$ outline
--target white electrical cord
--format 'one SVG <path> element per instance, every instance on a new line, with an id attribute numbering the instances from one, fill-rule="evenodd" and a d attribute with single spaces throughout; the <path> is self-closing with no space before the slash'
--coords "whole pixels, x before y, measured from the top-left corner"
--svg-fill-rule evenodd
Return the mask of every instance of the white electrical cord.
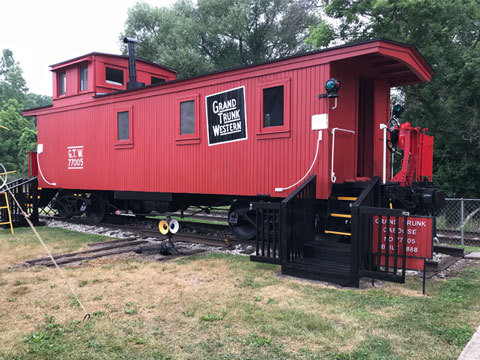
<path id="1" fill-rule="evenodd" d="M 295 183 L 287 187 L 283 188 L 275 188 L 275 192 L 282 192 L 298 185 L 299 184 L 306 178 L 313 168 L 313 167 L 316 162 L 318 155 L 320 143 L 322 140 L 322 133 L 321 129 L 318 133 L 317 145 L 314 159 L 310 167 L 303 177 Z"/>
<path id="2" fill-rule="evenodd" d="M 56 186 L 56 183 L 52 183 L 47 180 L 44 176 L 41 170 L 39 158 L 40 157 L 40 153 L 37 153 L 37 164 L 39 172 L 42 178 L 47 184 L 52 186 Z"/>
<path id="3" fill-rule="evenodd" d="M 8 175 L 5 167 L 0 162 L 0 172 L 5 175 L 1 176 L 0 177 L 2 183 L 0 187 L 0 189 L 3 189 L 7 184 L 7 179 Z"/>

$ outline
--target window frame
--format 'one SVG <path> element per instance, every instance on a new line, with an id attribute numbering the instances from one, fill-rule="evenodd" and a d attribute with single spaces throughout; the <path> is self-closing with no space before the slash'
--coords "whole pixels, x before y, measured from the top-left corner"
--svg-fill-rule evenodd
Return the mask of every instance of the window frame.
<path id="1" fill-rule="evenodd" d="M 88 91 L 88 73 L 89 68 L 88 64 L 81 64 L 78 69 L 79 77 L 78 76 L 79 81 L 78 84 L 78 88 L 79 92 L 83 93 Z M 86 73 L 87 77 L 86 82 L 87 82 L 87 86 L 86 88 L 82 90 L 82 69 L 83 69 L 85 68 L 87 69 Z"/>
<path id="2" fill-rule="evenodd" d="M 114 65 L 105 63 L 104 66 L 104 76 L 103 80 L 104 84 L 108 87 L 115 87 L 121 89 L 127 88 L 126 87 L 127 80 L 126 73 L 127 73 L 126 69 L 119 66 Z M 107 77 L 106 79 L 107 73 L 107 68 L 111 68 L 113 69 L 122 71 L 123 75 L 123 84 L 111 83 L 107 82 Z"/>
<path id="3" fill-rule="evenodd" d="M 200 102 L 200 94 L 192 94 L 185 96 L 176 98 L 175 103 L 175 140 L 177 145 L 199 144 L 200 142 Z M 194 125 L 195 129 L 194 133 L 190 134 L 181 134 L 181 102 L 194 101 Z"/>
<path id="4" fill-rule="evenodd" d="M 156 85 L 165 83 L 167 80 L 165 78 L 158 76 L 150 75 L 150 85 Z M 154 78 L 158 80 L 161 80 L 154 83 L 153 81 L 152 81 Z"/>
<path id="5" fill-rule="evenodd" d="M 114 147 L 117 149 L 126 149 L 134 147 L 134 142 L 133 123 L 134 119 L 133 112 L 133 106 L 126 106 L 124 107 L 120 107 L 115 109 L 114 114 L 115 112 L 114 123 Z M 129 122 L 128 126 L 129 130 L 129 139 L 123 140 L 118 140 L 118 114 L 122 112 L 127 112 L 128 110 L 129 116 Z"/>
<path id="6" fill-rule="evenodd" d="M 291 125 L 291 78 L 290 77 L 259 83 L 257 86 L 257 99 L 259 99 L 257 112 L 258 116 L 258 121 L 256 121 L 256 138 L 259 139 L 284 138 L 290 137 Z M 264 105 L 263 90 L 270 88 L 277 87 L 279 86 L 283 86 L 283 104 L 284 108 L 283 115 L 283 125 L 277 126 L 264 127 Z"/>
<path id="7" fill-rule="evenodd" d="M 67 82 L 66 71 L 64 70 L 65 71 L 61 71 L 57 72 L 57 96 L 60 97 L 65 97 L 67 92 Z M 61 75 L 62 74 L 63 74 L 64 84 L 64 91 L 61 95 L 60 91 Z"/>

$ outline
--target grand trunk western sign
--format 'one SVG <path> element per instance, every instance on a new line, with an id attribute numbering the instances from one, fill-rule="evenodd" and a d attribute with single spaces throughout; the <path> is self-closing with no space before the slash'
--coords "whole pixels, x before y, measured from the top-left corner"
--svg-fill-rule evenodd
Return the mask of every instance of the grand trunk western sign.
<path id="1" fill-rule="evenodd" d="M 247 129 L 245 105 L 245 89 L 243 86 L 207 96 L 206 97 L 206 108 L 208 136 L 208 145 L 214 145 L 247 139 Z"/>

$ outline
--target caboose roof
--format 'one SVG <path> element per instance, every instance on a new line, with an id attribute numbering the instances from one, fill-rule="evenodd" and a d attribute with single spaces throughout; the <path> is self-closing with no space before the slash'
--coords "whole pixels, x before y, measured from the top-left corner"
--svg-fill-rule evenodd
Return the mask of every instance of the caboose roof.
<path id="1" fill-rule="evenodd" d="M 227 76 L 231 76 L 237 79 L 243 77 L 247 78 L 258 72 L 287 71 L 296 68 L 315 65 L 320 63 L 333 64 L 344 61 L 351 61 L 351 67 L 361 63 L 364 67 L 369 67 L 375 72 L 375 76 L 387 80 L 391 87 L 427 82 L 431 79 L 434 72 L 428 63 L 414 46 L 386 39 L 375 39 L 366 41 L 345 44 L 338 46 L 294 55 L 269 61 L 216 71 L 187 78 L 174 80 L 130 90 L 121 90 L 105 94 L 98 94 L 93 97 L 102 98 L 121 94 L 147 91 L 157 88 L 167 89 L 183 84 L 185 89 L 201 86 L 218 80 Z M 128 58 L 122 55 L 112 55 L 94 52 L 83 56 L 52 65 L 52 71 L 83 61 L 90 56 L 96 55 Z M 137 60 L 173 71 L 166 67 L 141 59 Z M 34 108 L 24 112 L 26 116 L 35 115 Z"/>
<path id="2" fill-rule="evenodd" d="M 372 39 L 372 40 L 349 43 L 337 46 L 313 51 L 300 53 L 290 56 L 253 64 L 224 69 L 202 74 L 187 78 L 172 80 L 164 83 L 151 85 L 139 89 L 125 90 L 112 93 L 98 95 L 95 97 L 104 97 L 126 92 L 139 91 L 143 89 L 183 82 L 203 80 L 206 77 L 213 78 L 217 76 L 223 76 L 227 73 L 240 73 L 244 71 L 250 71 L 265 66 L 273 65 L 292 64 L 298 61 L 307 61 L 307 60 L 321 57 L 325 58 L 325 62 L 333 63 L 338 61 L 356 58 L 363 63 L 367 62 L 386 78 L 393 87 L 413 84 L 418 83 L 429 82 L 434 72 L 432 68 L 419 52 L 415 46 L 387 39 Z"/>
<path id="3" fill-rule="evenodd" d="M 418 66 L 420 68 L 430 75 L 427 79 L 418 80 L 422 82 L 429 81 L 434 72 L 432 68 L 416 48 L 415 46 L 400 42 L 382 38 L 378 38 L 370 40 L 353 42 L 327 48 L 317 50 L 298 53 L 290 56 L 280 58 L 257 63 L 224 69 L 202 74 L 187 79 L 200 77 L 235 70 L 260 66 L 264 64 L 270 64 L 303 57 L 313 55 L 337 51 L 344 49 L 348 49 L 348 52 L 343 52 L 342 55 L 335 57 L 335 61 L 342 59 L 351 58 L 355 57 L 354 52 L 356 50 L 349 48 L 365 48 L 367 45 L 370 52 L 374 52 L 374 46 L 378 46 L 379 53 L 387 55 L 388 51 L 386 45 L 391 44 L 391 45 L 403 47 L 409 50 L 411 54 Z M 180 79 L 174 81 L 187 80 L 185 79 Z M 380 46 L 382 49 L 380 52 Z"/>
<path id="4" fill-rule="evenodd" d="M 50 64 L 51 71 L 55 71 L 59 69 L 63 68 L 85 61 L 89 61 L 92 57 L 96 56 L 100 56 L 114 58 L 119 58 L 128 60 L 128 56 L 126 55 L 111 54 L 98 52 L 93 52 L 67 60 L 51 65 Z M 136 61 L 142 62 L 156 67 L 170 71 L 174 73 L 179 73 L 175 70 L 170 68 L 145 59 L 139 58 L 137 56 Z"/>

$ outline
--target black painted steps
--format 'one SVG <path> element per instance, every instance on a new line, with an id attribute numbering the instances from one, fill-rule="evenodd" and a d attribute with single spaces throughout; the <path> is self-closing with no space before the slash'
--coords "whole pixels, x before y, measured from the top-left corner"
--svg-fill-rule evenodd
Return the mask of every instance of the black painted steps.
<path id="1" fill-rule="evenodd" d="M 342 243 L 325 240 L 316 240 L 308 243 L 303 246 L 303 256 L 306 258 L 314 258 L 322 260 L 331 261 L 337 262 L 341 264 L 350 264 L 351 258 L 351 245 L 346 243 Z"/>
<path id="2" fill-rule="evenodd" d="M 282 266 L 282 274 L 300 277 L 315 280 L 326 281 L 344 286 L 353 286 L 354 284 L 350 277 L 350 268 L 349 264 L 339 263 L 335 261 L 304 257 L 295 260 Z"/>
<path id="3" fill-rule="evenodd" d="M 351 194 L 348 196 L 358 196 L 365 188 L 369 183 L 368 181 L 363 181 L 361 182 L 346 182 L 332 185 L 332 190 L 331 194 L 333 195 L 340 194 Z"/>
<path id="4" fill-rule="evenodd" d="M 327 223 L 326 230 L 341 232 L 346 233 L 351 233 L 351 219 L 341 218 L 329 216 Z"/>
<path id="5" fill-rule="evenodd" d="M 328 209 L 328 213 L 342 213 L 349 214 L 351 213 L 351 209 L 353 205 L 354 201 L 337 200 L 336 198 L 330 198 L 329 201 Z"/>

